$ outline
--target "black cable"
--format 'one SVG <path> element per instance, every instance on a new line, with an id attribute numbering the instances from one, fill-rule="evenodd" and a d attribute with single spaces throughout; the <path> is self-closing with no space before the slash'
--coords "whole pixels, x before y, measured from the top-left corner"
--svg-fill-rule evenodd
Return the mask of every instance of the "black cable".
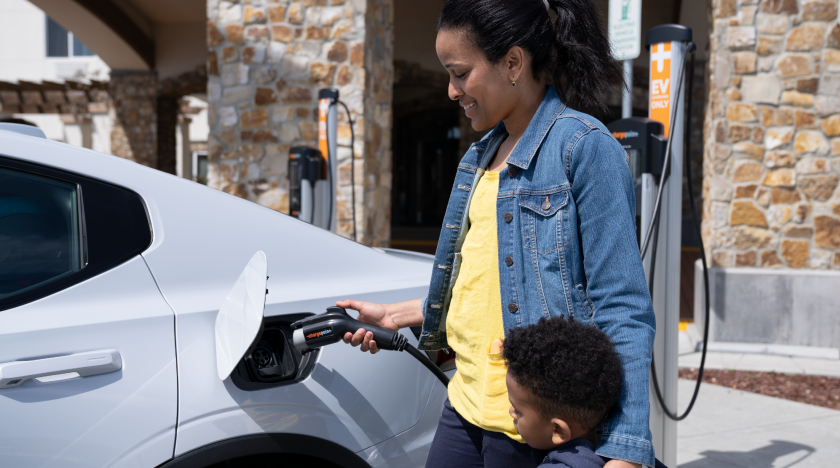
<path id="1" fill-rule="evenodd" d="M 429 359 L 427 355 L 410 344 L 406 344 L 404 350 L 413 356 L 432 372 L 444 385 L 448 387 L 449 379 L 444 372 Z"/>
<path id="2" fill-rule="evenodd" d="M 650 243 L 652 231 L 655 224 L 658 225 L 661 208 L 661 201 L 665 183 L 670 173 L 670 159 L 673 138 L 669 137 L 666 145 L 665 158 L 662 174 L 662 180 L 658 189 L 653 212 L 654 215 L 648 227 L 641 250 L 641 257 L 645 258 Z M 677 99 L 673 100 L 676 104 L 674 110 L 669 119 L 669 130 L 674 129 L 677 112 L 676 109 L 679 104 L 679 97 L 682 91 L 682 88 L 685 66 L 683 66 L 678 75 Z M 685 64 L 688 53 L 696 49 L 695 43 L 690 43 L 683 53 L 682 63 Z"/>
<path id="3" fill-rule="evenodd" d="M 351 159 L 350 163 L 351 175 L 351 198 L 353 234 L 353 240 L 357 241 L 356 211 L 355 198 L 355 145 L 354 124 L 349 109 L 345 103 L 341 101 L 336 101 L 343 106 L 347 114 L 351 133 Z"/>
<path id="4" fill-rule="evenodd" d="M 686 48 L 686 53 L 691 52 L 688 101 L 684 127 L 686 132 L 684 153 L 687 173 L 687 181 L 694 228 L 700 243 L 701 260 L 703 267 L 705 300 L 704 305 L 705 313 L 703 347 L 696 385 L 690 402 L 684 413 L 679 416 L 668 409 L 661 394 L 654 360 L 652 354 L 651 371 L 655 393 L 658 401 L 665 414 L 670 418 L 676 421 L 680 421 L 686 418 L 693 408 L 697 398 L 702 380 L 705 365 L 709 328 L 710 315 L 708 267 L 699 219 L 697 215 L 691 168 L 690 149 L 691 133 L 689 124 L 691 119 L 694 69 L 695 56 L 694 51 L 697 47 L 692 43 Z M 653 297 L 655 265 L 659 228 L 659 217 L 657 212 L 654 221 L 650 224 L 654 234 L 651 256 L 650 281 L 649 290 Z M 663 179 L 660 183 L 660 188 L 663 186 L 669 175 L 663 171 Z M 666 153 L 666 164 L 670 157 L 670 141 Z M 681 90 L 677 93 L 678 98 Z M 686 54 L 683 59 L 685 63 Z M 676 109 L 673 118 L 676 114 Z"/>

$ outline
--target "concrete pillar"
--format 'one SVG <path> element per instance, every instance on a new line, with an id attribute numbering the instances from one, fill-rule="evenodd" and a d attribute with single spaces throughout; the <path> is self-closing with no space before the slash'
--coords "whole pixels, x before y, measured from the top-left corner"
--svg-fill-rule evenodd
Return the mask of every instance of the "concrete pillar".
<path id="1" fill-rule="evenodd" d="M 190 124 L 192 120 L 186 117 L 179 117 L 177 138 L 178 142 L 177 147 L 177 157 L 176 172 L 178 176 L 186 179 L 193 180 L 192 155 L 190 133 Z"/>
<path id="2" fill-rule="evenodd" d="M 113 125 L 111 132 L 111 153 L 116 156 L 131 160 L 150 167 L 158 168 L 157 151 L 157 95 L 158 93 L 156 72 L 111 70 L 109 94 L 112 101 L 110 108 Z"/>
<path id="3" fill-rule="evenodd" d="M 337 204 L 340 233 L 349 237 L 352 231 L 350 163 L 355 164 L 357 232 L 359 241 L 371 245 L 388 246 L 390 239 L 391 137 L 391 101 L 393 77 L 393 0 L 307 0 L 301 3 L 208 2 L 208 120 L 211 135 L 208 140 L 208 185 L 283 212 L 288 212 L 288 184 L 286 168 L 290 146 L 299 145 L 317 147 L 317 91 L 329 86 L 339 89 L 341 98 L 348 106 L 355 122 L 355 148 L 350 148 L 350 127 L 343 109 L 339 110 L 338 191 Z"/>

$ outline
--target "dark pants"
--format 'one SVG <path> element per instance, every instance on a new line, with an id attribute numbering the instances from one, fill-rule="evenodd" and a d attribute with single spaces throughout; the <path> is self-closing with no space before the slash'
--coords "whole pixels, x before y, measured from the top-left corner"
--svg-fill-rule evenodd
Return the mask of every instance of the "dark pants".
<path id="1" fill-rule="evenodd" d="M 447 399 L 442 414 L 430 451 L 425 468 L 534 468 L 542 462 L 549 451 L 533 449 L 526 444 L 512 440 L 505 434 L 484 430 L 470 423 L 458 414 Z"/>

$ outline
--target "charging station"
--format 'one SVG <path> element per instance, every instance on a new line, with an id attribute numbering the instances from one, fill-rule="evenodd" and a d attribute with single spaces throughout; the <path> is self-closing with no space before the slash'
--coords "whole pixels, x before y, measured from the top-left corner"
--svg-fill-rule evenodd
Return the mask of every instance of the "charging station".
<path id="1" fill-rule="evenodd" d="M 339 93 L 336 89 L 326 88 L 319 90 L 318 131 L 318 149 L 306 147 L 293 147 L 290 151 L 287 174 L 289 178 L 290 198 L 290 215 L 316 226 L 337 232 L 336 213 L 337 136 L 337 106 L 339 102 Z"/>
<path id="2" fill-rule="evenodd" d="M 292 147 L 289 154 L 288 169 L 290 200 L 289 205 L 290 215 L 309 223 L 326 229 L 328 221 L 325 203 L 316 203 L 316 198 L 320 201 L 329 194 L 327 184 L 325 163 L 321 151 L 307 147 Z"/>
<path id="3" fill-rule="evenodd" d="M 355 145 L 354 124 L 348 106 L 340 101 L 338 89 L 324 88 L 319 91 L 318 126 L 318 149 L 303 147 L 293 147 L 290 151 L 287 174 L 290 182 L 290 215 L 327 230 L 337 233 L 337 202 L 338 158 L 337 154 L 338 120 L 338 105 L 343 106 L 347 114 L 351 136 L 351 154 Z M 350 204 L 352 212 L 352 239 L 356 241 L 355 183 L 354 165 L 351 159 L 351 197 Z"/>
<path id="4" fill-rule="evenodd" d="M 608 127 L 625 149 L 636 188 L 638 241 L 643 248 L 645 272 L 651 289 L 653 305 L 656 317 L 656 331 L 653 355 L 655 373 L 650 380 L 650 425 L 657 456 L 667 466 L 676 466 L 677 421 L 669 415 L 663 405 L 673 410 L 677 404 L 678 351 L 683 172 L 685 124 L 685 96 L 685 56 L 692 44 L 692 29 L 679 25 L 662 25 L 651 29 L 646 36 L 645 45 L 650 51 L 650 84 L 649 119 L 629 118 L 613 122 Z"/>

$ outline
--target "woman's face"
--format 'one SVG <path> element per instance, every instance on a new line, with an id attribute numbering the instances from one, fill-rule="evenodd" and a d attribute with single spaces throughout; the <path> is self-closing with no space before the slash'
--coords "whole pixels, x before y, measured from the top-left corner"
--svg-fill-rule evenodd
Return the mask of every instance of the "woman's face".
<path id="1" fill-rule="evenodd" d="M 471 41 L 463 30 L 444 29 L 438 32 L 436 43 L 437 56 L 450 75 L 448 93 L 451 100 L 458 100 L 467 117 L 471 119 L 473 129 L 480 131 L 488 130 L 508 116 L 515 106 L 516 99 L 506 59 L 495 65 L 488 61 L 482 51 Z"/>

